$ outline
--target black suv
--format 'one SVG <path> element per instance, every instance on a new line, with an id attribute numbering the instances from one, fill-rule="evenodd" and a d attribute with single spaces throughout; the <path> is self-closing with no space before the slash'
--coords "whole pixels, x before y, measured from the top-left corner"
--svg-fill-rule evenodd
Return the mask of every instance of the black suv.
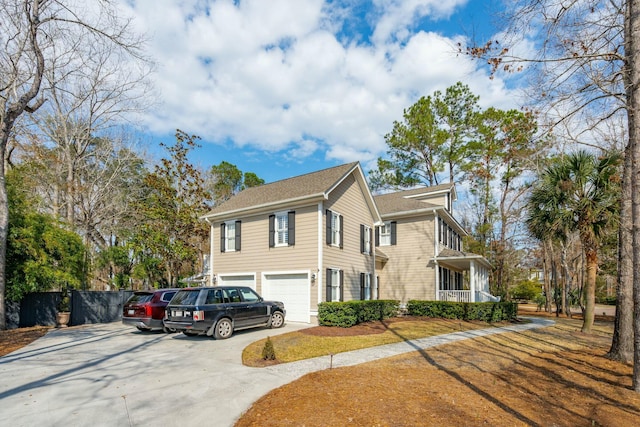
<path id="1" fill-rule="evenodd" d="M 235 330 L 260 326 L 267 326 L 273 328 L 278 328 L 284 326 L 285 310 L 283 302 L 265 301 L 251 287 L 221 286 L 214 287 L 189 288 L 178 291 L 167 306 L 164 324 L 166 328 L 173 329 L 180 331 L 187 335 L 205 334 L 220 339 L 229 338 Z"/>

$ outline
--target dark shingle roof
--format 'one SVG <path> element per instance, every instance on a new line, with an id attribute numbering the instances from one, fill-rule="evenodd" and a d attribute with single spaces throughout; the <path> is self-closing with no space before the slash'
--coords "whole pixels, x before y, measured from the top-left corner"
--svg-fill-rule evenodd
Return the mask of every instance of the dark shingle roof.
<path id="1" fill-rule="evenodd" d="M 245 189 L 210 211 L 204 217 L 214 216 L 230 212 L 235 212 L 247 209 L 270 205 L 290 200 L 309 198 L 327 193 L 337 183 L 357 166 L 358 161 L 346 164 L 274 182 L 256 187 Z"/>
<path id="2" fill-rule="evenodd" d="M 425 193 L 424 189 L 420 189 L 423 191 L 413 190 L 409 190 L 386 194 L 380 195 L 374 197 L 375 202 L 381 215 L 385 215 L 405 212 L 426 210 L 430 210 L 439 206 L 435 204 L 414 199 L 406 198 L 406 196 L 416 194 Z"/>

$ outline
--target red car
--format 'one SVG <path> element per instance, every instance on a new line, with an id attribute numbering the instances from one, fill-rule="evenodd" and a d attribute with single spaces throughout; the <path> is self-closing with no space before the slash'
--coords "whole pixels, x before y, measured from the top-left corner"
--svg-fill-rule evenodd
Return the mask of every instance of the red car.
<path id="1" fill-rule="evenodd" d="M 165 313 L 165 308 L 178 289 L 167 288 L 165 289 L 137 291 L 128 299 L 123 308 L 122 319 L 123 324 L 136 327 L 139 331 L 163 330 L 166 332 L 172 332 L 163 326 L 163 320 Z"/>

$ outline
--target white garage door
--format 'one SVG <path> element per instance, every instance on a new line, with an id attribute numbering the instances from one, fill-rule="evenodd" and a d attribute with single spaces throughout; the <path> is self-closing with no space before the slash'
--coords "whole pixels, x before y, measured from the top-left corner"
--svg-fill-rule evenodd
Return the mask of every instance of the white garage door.
<path id="1" fill-rule="evenodd" d="M 284 302 L 286 311 L 286 319 L 295 322 L 310 322 L 309 314 L 310 308 L 310 292 L 308 276 L 305 272 L 305 274 L 269 274 L 265 275 L 265 282 L 263 286 L 264 299 L 280 301 Z"/>
<path id="2" fill-rule="evenodd" d="M 222 286 L 248 286 L 255 290 L 256 286 L 255 285 L 255 279 L 253 275 L 220 275 L 218 280 L 218 284 Z"/>

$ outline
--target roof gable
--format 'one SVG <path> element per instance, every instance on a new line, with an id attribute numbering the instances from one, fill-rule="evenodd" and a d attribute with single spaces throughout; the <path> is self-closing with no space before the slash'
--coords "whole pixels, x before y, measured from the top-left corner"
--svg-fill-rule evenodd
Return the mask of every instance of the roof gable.
<path id="1" fill-rule="evenodd" d="M 364 186 L 368 204 L 376 221 L 381 220 L 370 192 L 369 191 L 362 171 L 358 162 L 350 163 L 306 174 L 255 187 L 248 188 L 235 195 L 206 214 L 202 218 L 209 219 L 233 215 L 254 210 L 266 209 L 270 207 L 317 199 L 326 199 L 329 193 L 341 183 L 349 174 L 355 174 L 356 180 L 360 186 Z"/>

